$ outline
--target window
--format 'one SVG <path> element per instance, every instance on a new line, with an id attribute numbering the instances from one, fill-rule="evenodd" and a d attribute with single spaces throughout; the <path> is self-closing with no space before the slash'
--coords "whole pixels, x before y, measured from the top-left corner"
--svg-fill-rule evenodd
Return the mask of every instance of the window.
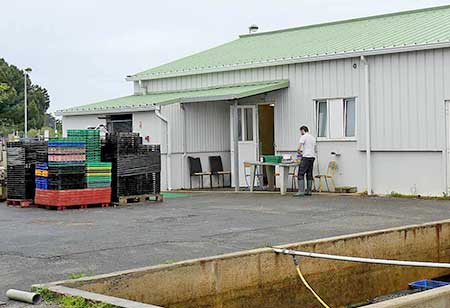
<path id="1" fill-rule="evenodd" d="M 355 99 L 347 99 L 345 100 L 344 101 L 344 112 L 345 118 L 344 122 L 345 128 L 345 137 L 355 137 L 356 123 L 356 106 Z"/>
<path id="2" fill-rule="evenodd" d="M 321 102 L 317 102 L 317 117 L 318 123 L 317 128 L 318 126 L 318 131 L 317 136 L 320 137 L 327 137 L 328 126 L 327 123 L 328 123 L 327 116 L 327 102 L 325 101 L 319 101 Z"/>
<path id="3" fill-rule="evenodd" d="M 346 99 L 333 99 L 316 101 L 316 119 L 317 135 L 319 138 L 330 139 L 339 139 L 354 138 L 356 135 L 356 102 L 354 98 L 350 98 Z"/>
<path id="4" fill-rule="evenodd" d="M 246 141 L 253 141 L 253 109 L 251 108 L 245 108 L 245 125 L 246 125 L 245 129 L 246 133 Z"/>
<path id="5" fill-rule="evenodd" d="M 237 112 L 238 116 L 237 114 L 238 120 L 238 140 L 241 141 L 243 140 L 242 131 L 242 109 L 240 108 L 238 108 Z"/>
<path id="6" fill-rule="evenodd" d="M 254 137 L 253 124 L 254 126 L 253 119 L 253 108 L 249 107 L 238 107 L 238 140 L 241 141 L 253 141 Z"/>

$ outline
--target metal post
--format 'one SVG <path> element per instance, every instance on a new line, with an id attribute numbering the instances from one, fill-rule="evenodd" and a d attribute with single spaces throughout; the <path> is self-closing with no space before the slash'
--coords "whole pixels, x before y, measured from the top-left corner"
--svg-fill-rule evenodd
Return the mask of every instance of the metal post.
<path id="1" fill-rule="evenodd" d="M 27 138 L 27 132 L 28 128 L 27 121 L 27 73 L 25 69 L 24 76 L 24 137 Z"/>
<path id="2" fill-rule="evenodd" d="M 27 120 L 28 122 L 27 109 L 27 81 L 28 73 L 29 73 L 33 70 L 30 68 L 26 68 L 24 71 L 24 137 L 27 138 L 28 125 Z"/>
<path id="3" fill-rule="evenodd" d="M 234 162 L 234 171 L 233 169 L 235 187 L 235 191 L 238 192 L 240 187 L 239 166 L 239 161 L 238 132 L 238 124 L 239 126 L 238 117 L 238 101 L 236 100 L 234 101 L 233 112 L 233 142 L 234 158 L 233 156 Z"/>

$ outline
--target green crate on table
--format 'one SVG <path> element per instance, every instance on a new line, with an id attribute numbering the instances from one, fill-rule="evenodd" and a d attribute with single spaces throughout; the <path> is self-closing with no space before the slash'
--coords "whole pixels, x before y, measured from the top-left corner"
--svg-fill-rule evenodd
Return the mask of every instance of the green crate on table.
<path id="1" fill-rule="evenodd" d="M 275 155 L 264 155 L 263 158 L 264 162 L 271 163 L 281 163 L 283 159 L 283 156 Z"/>

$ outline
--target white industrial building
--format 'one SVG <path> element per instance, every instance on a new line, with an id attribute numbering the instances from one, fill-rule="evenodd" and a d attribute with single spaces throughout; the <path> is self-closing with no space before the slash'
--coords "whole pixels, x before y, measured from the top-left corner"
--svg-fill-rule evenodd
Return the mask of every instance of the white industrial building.
<path id="1" fill-rule="evenodd" d="M 405 194 L 441 195 L 450 191 L 449 137 L 450 67 L 450 6 L 432 8 L 268 32 L 246 34 L 231 42 L 128 77 L 134 84 L 134 93 L 130 96 L 62 110 L 63 128 L 84 128 L 101 124 L 120 125 L 142 135 L 147 143 L 162 144 L 163 163 L 162 180 L 163 189 L 189 188 L 188 156 L 201 157 L 204 170 L 208 170 L 208 156 L 221 155 L 226 169 L 232 170 L 236 183 L 238 175 L 241 186 L 245 185 L 243 161 L 258 160 L 261 154 L 277 153 L 282 154 L 295 153 L 299 136 L 298 127 L 306 123 L 318 138 L 318 166 L 323 171 L 331 159 L 337 160 L 338 170 L 335 178 L 338 186 L 356 186 L 358 190 L 384 194 L 394 191 Z"/>

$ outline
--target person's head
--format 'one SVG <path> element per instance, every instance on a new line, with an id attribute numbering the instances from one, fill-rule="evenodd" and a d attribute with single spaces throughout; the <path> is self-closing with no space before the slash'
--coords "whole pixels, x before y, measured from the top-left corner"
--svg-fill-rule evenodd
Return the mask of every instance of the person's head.
<path id="1" fill-rule="evenodd" d="M 307 126 L 302 126 L 301 125 L 300 130 L 301 135 L 305 135 L 304 134 L 309 132 L 309 130 Z"/>

